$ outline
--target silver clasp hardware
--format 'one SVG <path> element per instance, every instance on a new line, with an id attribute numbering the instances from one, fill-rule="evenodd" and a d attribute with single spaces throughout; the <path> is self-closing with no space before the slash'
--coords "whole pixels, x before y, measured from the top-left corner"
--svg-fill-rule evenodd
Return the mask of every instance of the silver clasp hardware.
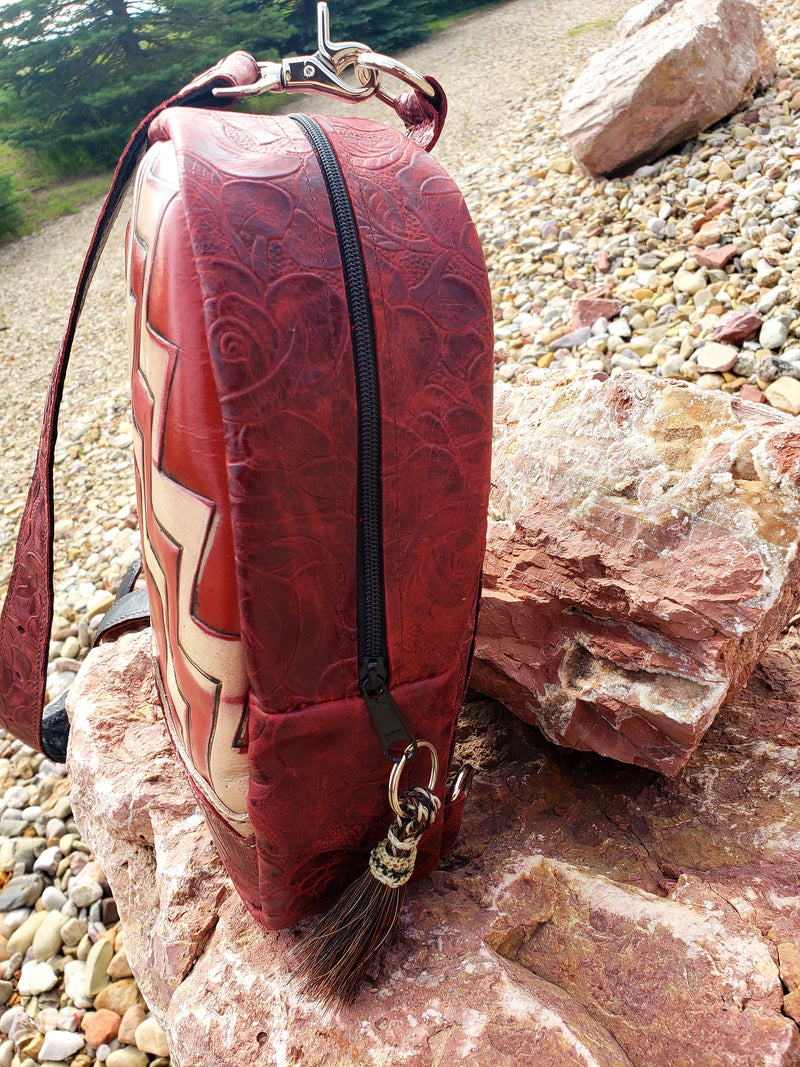
<path id="1" fill-rule="evenodd" d="M 376 96 L 391 106 L 396 98 L 382 84 L 383 75 L 388 74 L 419 90 L 432 99 L 436 92 L 424 78 L 397 60 L 372 52 L 367 45 L 355 41 L 333 42 L 330 38 L 330 23 L 327 3 L 320 1 L 317 5 L 317 23 L 318 49 L 313 55 L 287 58 L 279 62 L 259 62 L 260 79 L 249 86 L 215 88 L 212 93 L 219 97 L 242 97 L 259 95 L 266 92 L 317 92 L 357 102 Z M 357 84 L 344 80 L 340 75 L 352 66 Z"/>

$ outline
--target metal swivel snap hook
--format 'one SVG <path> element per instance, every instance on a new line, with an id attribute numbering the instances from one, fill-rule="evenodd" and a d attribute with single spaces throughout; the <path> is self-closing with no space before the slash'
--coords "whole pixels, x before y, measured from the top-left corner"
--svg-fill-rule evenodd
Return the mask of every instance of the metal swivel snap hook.
<path id="1" fill-rule="evenodd" d="M 382 74 L 376 68 L 359 73 L 358 82 L 353 85 L 339 77 L 349 67 L 354 66 L 359 55 L 370 51 L 367 45 L 355 41 L 333 42 L 330 37 L 330 23 L 327 3 L 321 2 L 317 4 L 317 24 L 318 50 L 310 55 L 286 58 L 279 62 L 259 62 L 261 78 L 249 86 L 216 88 L 212 92 L 219 97 L 241 97 L 259 95 L 265 92 L 317 92 L 358 102 L 376 94 Z"/>
<path id="2" fill-rule="evenodd" d="M 310 55 L 286 58 L 279 62 L 271 61 L 258 63 L 261 78 L 248 86 L 214 88 L 213 92 L 216 97 L 245 97 L 259 95 L 266 92 L 317 92 L 358 103 L 373 96 L 394 107 L 397 97 L 382 85 L 383 76 L 388 75 L 408 85 L 431 100 L 437 95 L 434 87 L 423 77 L 399 60 L 373 52 L 366 44 L 354 41 L 335 42 L 331 40 L 329 10 L 326 2 L 318 2 L 317 7 L 317 27 L 318 47 L 316 52 Z M 351 67 L 355 75 L 355 82 L 345 81 L 341 76 Z"/>

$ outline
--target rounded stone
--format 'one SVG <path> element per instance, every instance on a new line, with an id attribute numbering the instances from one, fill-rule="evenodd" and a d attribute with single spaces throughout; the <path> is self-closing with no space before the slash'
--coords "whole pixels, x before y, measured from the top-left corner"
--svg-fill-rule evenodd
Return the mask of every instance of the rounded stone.
<path id="1" fill-rule="evenodd" d="M 21 810 L 29 805 L 30 801 L 30 795 L 28 789 L 22 786 L 12 786 L 5 791 L 3 798 L 7 808 L 16 808 Z"/>
<path id="2" fill-rule="evenodd" d="M 142 998 L 134 978 L 113 981 L 100 991 L 95 998 L 95 1009 L 106 1008 L 122 1016 L 132 1006 L 140 1002 Z"/>
<path id="3" fill-rule="evenodd" d="M 32 907 L 40 897 L 44 887 L 44 883 L 41 875 L 36 874 L 24 874 L 12 878 L 0 893 L 0 912 L 13 910 L 22 907 Z"/>
<path id="4" fill-rule="evenodd" d="M 701 274 L 686 272 L 680 272 L 675 276 L 673 286 L 676 291 L 690 295 L 696 294 L 706 287 L 706 281 Z"/>
<path id="5" fill-rule="evenodd" d="M 102 887 L 95 881 L 91 879 L 78 878 L 70 882 L 67 891 L 67 896 L 78 908 L 89 907 L 96 901 L 100 900 L 103 894 Z"/>
<path id="6" fill-rule="evenodd" d="M 86 968 L 85 962 L 80 960 L 72 960 L 64 967 L 64 990 L 68 999 L 78 1008 L 92 1008 L 92 999 L 85 994 Z"/>
<path id="7" fill-rule="evenodd" d="M 95 1049 L 114 1040 L 118 1035 L 121 1023 L 121 1019 L 118 1014 L 107 1009 L 102 1009 L 87 1014 L 84 1019 L 82 1025 L 87 1045 Z"/>
<path id="8" fill-rule="evenodd" d="M 144 1020 L 147 1015 L 147 1009 L 144 1003 L 138 1003 L 131 1006 L 123 1015 L 118 1034 L 119 1041 L 125 1044 L 135 1044 L 135 1034 L 138 1027 Z"/>
<path id="9" fill-rule="evenodd" d="M 48 911 L 35 911 L 11 934 L 8 940 L 8 948 L 11 955 L 18 953 L 26 953 L 32 944 L 36 933 L 47 917 Z"/>
<path id="10" fill-rule="evenodd" d="M 695 383 L 698 388 L 705 390 L 720 389 L 725 381 L 724 377 L 720 374 L 712 373 L 701 373 Z"/>
<path id="11" fill-rule="evenodd" d="M 765 395 L 768 403 L 773 407 L 793 415 L 800 415 L 800 382 L 794 378 L 784 376 L 779 378 L 766 388 Z"/>
<path id="12" fill-rule="evenodd" d="M 55 987 L 58 983 L 58 975 L 50 964 L 45 962 L 40 962 L 35 959 L 23 964 L 19 980 L 19 991 L 22 996 L 30 995 L 36 996 Z"/>
<path id="13" fill-rule="evenodd" d="M 156 1056 L 169 1056 L 169 1048 L 166 1034 L 158 1022 L 153 1016 L 148 1016 L 137 1028 L 135 1034 L 135 1043 L 138 1049 Z"/>
<path id="14" fill-rule="evenodd" d="M 47 1061 L 62 1062 L 79 1053 L 85 1046 L 85 1041 L 83 1035 L 57 1030 L 51 1030 L 45 1036 L 39 1055 L 40 1061 Z"/>
<path id="15" fill-rule="evenodd" d="M 4 1012 L 0 1017 L 0 1033 L 9 1034 L 12 1025 L 16 1017 L 24 1013 L 24 1008 L 20 1005 L 15 1005 Z"/>
<path id="16" fill-rule="evenodd" d="M 634 370 L 641 367 L 641 360 L 634 352 L 625 350 L 614 354 L 611 358 L 611 367 L 624 370 Z"/>
<path id="17" fill-rule="evenodd" d="M 61 931 L 67 920 L 60 912 L 51 910 L 45 912 L 46 917 L 35 933 L 32 944 L 32 949 L 35 959 L 39 961 L 45 961 L 53 958 L 61 950 L 62 942 Z"/>
<path id="18" fill-rule="evenodd" d="M 149 1061 L 148 1055 L 133 1046 L 126 1046 L 110 1052 L 105 1061 L 107 1067 L 148 1067 Z"/>
<path id="19" fill-rule="evenodd" d="M 114 594 L 104 590 L 97 590 L 89 601 L 86 612 L 86 618 L 89 622 L 98 615 L 106 612 L 114 602 Z"/>
<path id="20" fill-rule="evenodd" d="M 794 376 L 795 366 L 774 356 L 769 356 L 759 360 L 756 365 L 755 372 L 758 378 L 767 383 L 772 382 L 783 376 L 790 377 Z"/>
<path id="21" fill-rule="evenodd" d="M 108 966 L 107 972 L 111 979 L 116 979 L 129 978 L 133 976 L 124 948 L 115 953 Z"/>
<path id="22" fill-rule="evenodd" d="M 43 892 L 41 899 L 43 908 L 52 911 L 61 911 L 62 906 L 67 903 L 67 897 L 58 889 L 54 886 L 47 886 Z"/>
<path id="23" fill-rule="evenodd" d="M 66 917 L 66 921 L 61 930 L 61 935 L 63 944 L 69 947 L 76 947 L 87 933 L 88 927 L 86 920 L 75 917 Z"/>
<path id="24" fill-rule="evenodd" d="M 783 346 L 787 340 L 789 335 L 789 325 L 780 318 L 772 318 L 766 320 L 761 328 L 759 335 L 759 342 L 762 347 L 773 350 L 777 350 Z"/>
<path id="25" fill-rule="evenodd" d="M 109 979 L 107 968 L 113 956 L 113 948 L 108 940 L 103 939 L 96 942 L 91 948 L 86 960 L 86 980 L 84 992 L 90 997 L 98 993 L 109 984 Z"/>
<path id="26" fill-rule="evenodd" d="M 57 846 L 51 846 L 46 848 L 41 852 L 33 865 L 33 870 L 54 877 L 58 868 L 59 863 L 63 857 Z"/>
<path id="27" fill-rule="evenodd" d="M 755 358 L 751 353 L 741 352 L 737 361 L 732 368 L 732 372 L 738 376 L 749 377 L 756 372 L 756 366 L 757 362 Z"/>

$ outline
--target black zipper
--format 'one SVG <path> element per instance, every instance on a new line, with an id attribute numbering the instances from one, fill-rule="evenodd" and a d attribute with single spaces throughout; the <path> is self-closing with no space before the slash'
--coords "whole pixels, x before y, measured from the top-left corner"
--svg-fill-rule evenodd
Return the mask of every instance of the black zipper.
<path id="1" fill-rule="evenodd" d="M 378 368 L 372 307 L 361 241 L 345 178 L 334 149 L 322 127 L 308 115 L 299 114 L 290 116 L 303 130 L 317 157 L 328 193 L 339 245 L 349 315 L 357 400 L 357 537 L 357 617 L 359 685 L 385 755 L 397 759 L 403 752 L 391 753 L 392 745 L 416 746 L 413 736 L 389 690 L 389 666 L 387 646 L 383 548 L 381 412 Z"/>

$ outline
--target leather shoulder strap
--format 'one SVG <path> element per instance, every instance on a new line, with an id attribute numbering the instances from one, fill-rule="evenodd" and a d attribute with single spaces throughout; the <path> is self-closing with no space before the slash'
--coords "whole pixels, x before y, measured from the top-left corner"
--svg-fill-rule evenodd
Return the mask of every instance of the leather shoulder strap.
<path id="1" fill-rule="evenodd" d="M 46 686 L 46 672 L 53 607 L 53 458 L 57 432 L 57 420 L 68 362 L 80 313 L 101 253 L 120 208 L 126 190 L 146 146 L 150 124 L 162 110 L 174 106 L 217 108 L 229 106 L 232 98 L 218 99 L 211 93 L 215 87 L 250 85 L 261 77 L 257 62 L 247 53 L 237 51 L 153 110 L 139 125 L 122 154 L 108 194 L 102 208 L 81 271 L 65 332 L 58 351 L 47 396 L 38 451 L 27 501 L 20 524 L 12 573 L 0 620 L 0 722 L 22 742 L 41 750 L 41 718 Z"/>

